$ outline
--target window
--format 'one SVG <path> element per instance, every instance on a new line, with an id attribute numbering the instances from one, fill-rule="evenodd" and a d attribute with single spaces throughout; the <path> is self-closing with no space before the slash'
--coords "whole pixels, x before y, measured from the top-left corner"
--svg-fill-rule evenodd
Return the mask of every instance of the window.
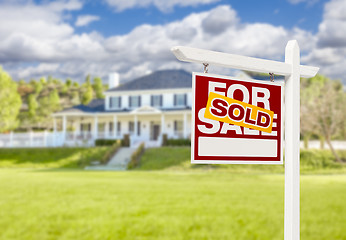
<path id="1" fill-rule="evenodd" d="M 152 95 L 151 98 L 151 106 L 156 107 L 161 107 L 162 105 L 162 97 L 163 99 L 162 95 Z"/>
<path id="2" fill-rule="evenodd" d="M 186 94 L 175 94 L 174 97 L 174 106 L 186 106 L 187 97 Z"/>
<path id="3" fill-rule="evenodd" d="M 112 133 L 113 133 L 113 122 L 109 122 L 109 132 Z"/>
<path id="4" fill-rule="evenodd" d="M 81 123 L 80 126 L 80 132 L 90 132 L 91 130 L 91 123 Z"/>
<path id="5" fill-rule="evenodd" d="M 130 96 L 129 99 L 129 107 L 131 108 L 140 107 L 141 105 L 141 97 L 139 96 Z"/>
<path id="6" fill-rule="evenodd" d="M 121 122 L 117 122 L 117 135 L 120 136 L 121 134 Z"/>
<path id="7" fill-rule="evenodd" d="M 109 102 L 110 109 L 114 109 L 121 108 L 121 97 L 119 96 L 115 97 L 110 97 L 110 104 Z"/>
<path id="8" fill-rule="evenodd" d="M 134 122 L 130 121 L 129 124 L 129 133 L 132 134 L 134 133 Z"/>
<path id="9" fill-rule="evenodd" d="M 133 121 L 130 121 L 129 124 L 129 132 L 130 134 L 134 134 L 135 132 L 135 128 L 134 130 L 135 125 Z M 140 136 L 141 132 L 141 125 L 139 120 L 137 123 L 137 135 Z"/>
<path id="10" fill-rule="evenodd" d="M 174 134 L 179 137 L 182 137 L 183 135 L 183 121 L 179 120 L 175 120 L 177 121 L 174 121 Z"/>

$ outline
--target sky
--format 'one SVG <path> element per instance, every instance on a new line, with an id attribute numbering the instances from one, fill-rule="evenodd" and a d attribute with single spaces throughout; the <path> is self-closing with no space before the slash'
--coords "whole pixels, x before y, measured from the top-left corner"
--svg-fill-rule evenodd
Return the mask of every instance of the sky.
<path id="1" fill-rule="evenodd" d="M 296 39 L 300 46 L 302 64 L 320 67 L 320 73 L 334 79 L 341 79 L 346 85 L 346 0 L 267 0 L 263 1 L 243 0 L 101 0 L 59 0 L 53 1 L 41 0 L 0 0 L 0 65 L 16 80 L 23 79 L 27 80 L 50 76 L 64 80 L 70 78 L 75 81 L 83 82 L 87 74 L 102 77 L 105 81 L 110 72 L 119 72 L 121 81 L 127 81 L 158 70 L 169 69 L 184 69 L 188 71 L 202 71 L 203 67 L 197 64 L 179 62 L 170 51 L 171 47 L 180 45 L 254 57 L 283 61 L 285 47 L 288 40 Z M 210 67 L 208 72 L 222 74 L 232 74 L 232 70 Z"/>

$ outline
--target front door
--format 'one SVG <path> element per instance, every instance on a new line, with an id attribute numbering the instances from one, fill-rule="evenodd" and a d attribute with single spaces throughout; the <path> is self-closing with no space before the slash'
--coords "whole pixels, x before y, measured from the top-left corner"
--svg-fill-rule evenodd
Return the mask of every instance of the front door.
<path id="1" fill-rule="evenodd" d="M 158 140 L 158 139 L 160 132 L 160 125 L 158 124 L 151 123 L 151 135 L 150 133 L 151 137 L 150 137 L 151 139 L 149 140 L 156 140 L 154 141 Z"/>

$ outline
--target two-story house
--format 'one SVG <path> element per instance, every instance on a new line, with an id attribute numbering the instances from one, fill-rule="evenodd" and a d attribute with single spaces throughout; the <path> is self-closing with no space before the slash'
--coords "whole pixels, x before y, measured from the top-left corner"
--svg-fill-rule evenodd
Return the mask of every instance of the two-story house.
<path id="1" fill-rule="evenodd" d="M 161 145 L 162 135 L 166 133 L 168 138 L 189 138 L 191 131 L 192 78 L 191 74 L 181 70 L 166 70 L 164 71 L 158 71 L 146 76 L 138 78 L 124 84 L 119 84 L 119 76 L 115 73 L 109 75 L 109 89 L 104 94 L 106 99 L 97 99 L 92 101 L 87 105 L 80 105 L 69 108 L 53 114 L 54 124 L 54 132 L 61 132 L 60 142 L 55 145 L 93 144 L 95 139 L 122 139 L 125 133 L 130 135 L 131 145 L 135 145 L 144 141 L 147 145 L 156 146 Z"/>

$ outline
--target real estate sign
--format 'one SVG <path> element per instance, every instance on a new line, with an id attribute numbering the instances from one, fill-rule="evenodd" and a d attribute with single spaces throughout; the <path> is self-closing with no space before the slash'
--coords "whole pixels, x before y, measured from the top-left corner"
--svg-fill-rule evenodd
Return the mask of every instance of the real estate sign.
<path id="1" fill-rule="evenodd" d="M 224 164 L 222 163 L 235 164 L 282 164 L 283 160 L 283 82 L 275 82 L 252 80 L 242 80 L 231 77 L 200 73 L 193 73 L 193 80 L 192 141 L 192 163 Z"/>

